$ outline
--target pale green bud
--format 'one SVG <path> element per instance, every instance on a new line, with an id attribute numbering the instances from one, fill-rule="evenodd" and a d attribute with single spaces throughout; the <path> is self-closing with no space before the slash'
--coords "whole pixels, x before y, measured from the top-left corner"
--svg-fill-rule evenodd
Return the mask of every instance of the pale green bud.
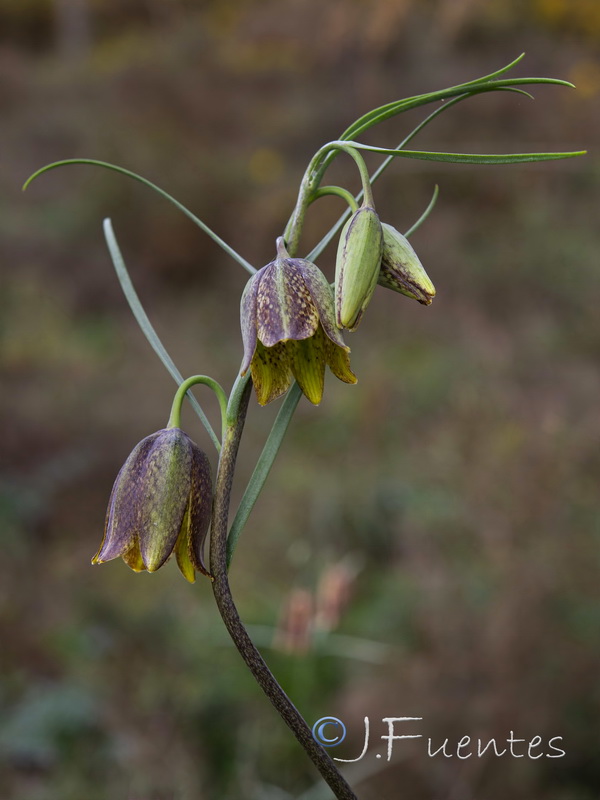
<path id="1" fill-rule="evenodd" d="M 412 298 L 425 305 L 430 305 L 437 291 L 424 269 L 416 253 L 407 239 L 393 227 L 387 223 L 382 223 L 383 235 L 383 245 L 381 267 L 378 280 L 379 284 Z"/>
<path id="2" fill-rule="evenodd" d="M 342 231 L 339 242 L 336 263 L 335 285 L 336 319 L 338 327 L 352 330 L 356 329 L 374 291 L 378 278 L 382 253 L 383 239 L 382 227 L 378 216 L 373 207 L 363 205 L 350 218 Z"/>

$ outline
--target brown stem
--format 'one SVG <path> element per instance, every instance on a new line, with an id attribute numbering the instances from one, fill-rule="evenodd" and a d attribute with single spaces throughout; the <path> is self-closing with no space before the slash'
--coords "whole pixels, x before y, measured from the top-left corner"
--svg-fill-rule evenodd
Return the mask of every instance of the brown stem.
<path id="1" fill-rule="evenodd" d="M 271 672 L 246 631 L 233 600 L 228 580 L 227 563 L 227 540 L 228 518 L 231 490 L 238 449 L 245 421 L 251 385 L 249 380 L 240 403 L 235 424 L 228 428 L 222 446 L 216 482 L 211 531 L 210 552 L 210 565 L 213 578 L 213 591 L 220 614 L 236 647 L 258 683 L 322 775 L 338 800 L 357 800 L 356 796 L 324 749 L 316 742 L 306 722 L 288 697 Z"/>

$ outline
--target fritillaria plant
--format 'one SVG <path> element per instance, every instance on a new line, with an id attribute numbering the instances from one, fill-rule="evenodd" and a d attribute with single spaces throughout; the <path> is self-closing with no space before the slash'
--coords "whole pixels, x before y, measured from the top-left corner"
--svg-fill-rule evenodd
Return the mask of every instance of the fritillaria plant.
<path id="1" fill-rule="evenodd" d="M 437 199 L 437 186 L 427 210 L 404 234 L 378 217 L 372 186 L 395 157 L 462 164 L 508 164 L 566 158 L 583 154 L 578 152 L 489 155 L 407 150 L 408 143 L 441 113 L 478 94 L 505 90 L 530 96 L 521 86 L 547 84 L 572 86 L 565 81 L 543 78 L 505 78 L 522 57 L 496 72 L 461 85 L 388 103 L 372 110 L 353 122 L 337 139 L 322 146 L 312 158 L 301 181 L 296 204 L 275 246 L 275 257 L 258 271 L 177 200 L 149 181 L 121 167 L 89 159 L 76 159 L 49 164 L 31 176 L 25 185 L 49 169 L 68 164 L 90 164 L 107 168 L 142 182 L 176 205 L 251 275 L 241 297 L 242 361 L 229 396 L 215 380 L 201 374 L 184 380 L 156 334 L 132 286 L 109 219 L 104 221 L 104 232 L 117 274 L 132 310 L 146 337 L 178 384 L 167 426 L 136 444 L 117 477 L 109 502 L 104 537 L 92 563 L 98 564 L 120 557 L 135 571 L 155 572 L 174 554 L 180 570 L 191 583 L 198 573 L 210 579 L 220 614 L 236 646 L 253 675 L 337 797 L 346 800 L 357 797 L 269 669 L 243 626 L 231 593 L 228 570 L 239 537 L 264 484 L 301 396 L 317 406 L 322 399 L 326 365 L 341 382 L 356 384 L 342 330 L 356 330 L 372 299 L 377 283 L 428 306 L 436 291 L 408 239 L 413 231 L 428 217 Z M 261 406 L 285 397 L 231 525 L 229 519 L 231 489 L 252 385 Z M 312 204 L 325 195 L 337 195 L 346 205 L 345 213 L 311 252 L 300 258 L 302 226 Z M 434 110 L 393 149 L 363 144 L 359 137 L 370 128 L 405 111 L 434 103 Z M 187 396 L 214 444 L 216 452 L 215 481 L 209 458 L 180 427 L 181 406 Z M 355 161 L 363 188 L 356 198 L 346 187 L 323 185 L 328 167 L 343 152 Z M 221 430 L 218 436 L 190 390 L 194 384 L 205 384 L 215 392 L 221 408 Z M 333 288 L 316 264 L 323 250 L 338 235 L 335 282 Z M 367 169 L 360 151 L 383 154 L 386 158 L 372 175 Z M 210 553 L 207 567 L 204 558 L 204 542 L 210 528 Z"/>

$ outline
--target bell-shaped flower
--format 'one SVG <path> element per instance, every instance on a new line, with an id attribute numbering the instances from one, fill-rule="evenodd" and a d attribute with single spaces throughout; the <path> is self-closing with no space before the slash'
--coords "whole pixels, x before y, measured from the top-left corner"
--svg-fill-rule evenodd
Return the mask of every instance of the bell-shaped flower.
<path id="1" fill-rule="evenodd" d="M 381 264 L 378 281 L 379 284 L 417 300 L 421 304 L 430 305 L 436 293 L 435 287 L 427 274 L 411 244 L 402 234 L 389 224 L 382 222 L 383 234 L 383 248 Z"/>
<path id="2" fill-rule="evenodd" d="M 206 454 L 179 428 L 173 427 L 161 430 L 145 438 L 134 448 L 116 478 L 109 501 L 103 541 L 99 550 L 92 560 L 93 564 L 103 563 L 120 556 L 134 571 L 156 572 L 174 552 L 179 568 L 187 581 L 194 582 L 196 570 L 208 576 L 203 557 L 203 548 L 210 521 L 212 502 L 212 482 L 210 465 Z"/>
<path id="3" fill-rule="evenodd" d="M 263 406 L 285 393 L 295 378 L 306 397 L 314 404 L 319 404 L 323 395 L 325 364 L 329 366 L 334 375 L 346 383 L 356 383 L 356 378 L 350 369 L 349 350 L 336 326 L 333 293 L 328 281 L 316 265 L 304 259 L 290 258 L 282 239 L 277 240 L 277 258 L 258 271 L 248 282 L 241 299 L 241 325 L 244 348 L 244 357 L 241 369 L 242 376 L 250 369 L 258 401 Z"/>

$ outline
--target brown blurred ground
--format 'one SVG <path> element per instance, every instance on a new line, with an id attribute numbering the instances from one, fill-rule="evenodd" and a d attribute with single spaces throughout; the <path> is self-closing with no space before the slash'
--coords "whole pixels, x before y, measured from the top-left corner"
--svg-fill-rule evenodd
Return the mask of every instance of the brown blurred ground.
<path id="1" fill-rule="evenodd" d="M 70 156 L 116 161 L 154 180 L 182 200 L 258 267 L 270 259 L 305 165 L 316 148 L 376 104 L 478 77 L 528 51 L 517 72 L 571 78 L 580 89 L 536 88 L 536 104 L 512 95 L 481 96 L 443 116 L 415 141 L 415 147 L 487 152 L 591 148 L 588 158 L 563 163 L 495 168 L 396 162 L 375 190 L 382 218 L 405 230 L 424 209 L 436 181 L 442 190 L 436 211 L 413 240 L 439 292 L 430 310 L 380 289 L 352 345 L 357 388 L 330 381 L 320 410 L 303 403 L 238 551 L 232 577 L 240 608 L 272 666 L 309 721 L 333 714 L 345 720 L 350 734 L 339 754 L 350 759 L 362 749 L 362 719 L 369 714 L 376 738 L 384 716 L 422 716 L 421 731 L 440 745 L 446 737 L 564 737 L 565 759 L 428 758 L 422 745 L 398 742 L 392 762 L 376 761 L 377 741 L 352 775 L 361 800 L 593 800 L 600 795 L 598 748 L 598 599 L 600 341 L 598 244 L 600 20 L 595 0 L 376 2 L 242 2 L 5 0 L 0 7 L 0 302 L 3 434 L 0 509 L 0 797 L 17 800 L 271 800 L 301 796 L 317 778 L 227 644 L 206 581 L 191 588 L 171 565 L 153 577 L 133 575 L 121 562 L 92 569 L 112 479 L 134 442 L 165 423 L 174 386 L 133 322 L 105 252 L 100 220 L 109 215 L 150 318 L 184 374 L 209 373 L 230 387 L 240 355 L 237 308 L 246 275 L 182 216 L 144 188 L 101 170 L 74 166 L 44 177 L 22 196 L 22 180 L 44 163 Z M 251 410 L 237 488 L 239 496 L 268 431 L 275 409 Z M 309 220 L 306 250 L 338 215 L 340 203 L 332 198 Z M 369 139 L 393 147 L 421 116 L 388 122 Z M 273 632 L 294 604 L 298 639 Z M 311 595 L 320 597 L 319 630 L 310 643 Z M 353 186 L 353 168 L 340 160 L 332 174 Z M 188 430 L 209 450 L 206 435 L 188 411 Z M 331 252 L 319 262 L 332 275 Z"/>

